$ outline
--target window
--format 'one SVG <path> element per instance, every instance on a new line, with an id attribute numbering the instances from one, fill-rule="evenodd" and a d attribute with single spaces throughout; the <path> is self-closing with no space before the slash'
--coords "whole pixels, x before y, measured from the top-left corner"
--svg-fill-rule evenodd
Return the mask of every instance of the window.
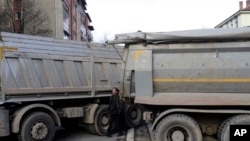
<path id="1" fill-rule="evenodd" d="M 69 9 L 68 5 L 64 2 L 63 7 L 63 18 L 64 32 L 66 31 L 67 33 L 71 32 L 69 30 L 69 26 L 70 22 L 69 21 Z"/>
<path id="2" fill-rule="evenodd" d="M 236 16 L 235 21 L 235 27 L 238 27 L 238 20 Z"/>
<path id="3" fill-rule="evenodd" d="M 21 12 L 15 12 L 15 20 L 21 20 Z"/>
<path id="4" fill-rule="evenodd" d="M 69 34 L 68 32 L 64 30 L 64 39 L 67 39 L 68 40 L 70 35 Z"/>

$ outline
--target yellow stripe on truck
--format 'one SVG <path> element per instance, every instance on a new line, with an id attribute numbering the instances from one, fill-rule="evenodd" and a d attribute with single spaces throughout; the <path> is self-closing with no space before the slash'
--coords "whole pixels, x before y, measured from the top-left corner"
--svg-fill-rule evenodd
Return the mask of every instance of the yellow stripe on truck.
<path id="1" fill-rule="evenodd" d="M 0 46 L 0 59 L 1 61 L 4 57 L 4 52 L 5 50 L 12 51 L 17 51 L 18 49 L 19 48 L 12 47 Z"/>
<path id="2" fill-rule="evenodd" d="M 250 78 L 154 78 L 153 81 L 156 82 L 176 82 L 180 83 L 184 82 L 199 83 L 199 82 L 204 83 L 208 82 L 209 83 L 213 82 L 216 83 L 248 83 L 250 82 Z"/>
<path id="3" fill-rule="evenodd" d="M 134 60 L 138 60 L 140 55 L 144 54 L 144 50 L 138 50 L 134 52 Z"/>

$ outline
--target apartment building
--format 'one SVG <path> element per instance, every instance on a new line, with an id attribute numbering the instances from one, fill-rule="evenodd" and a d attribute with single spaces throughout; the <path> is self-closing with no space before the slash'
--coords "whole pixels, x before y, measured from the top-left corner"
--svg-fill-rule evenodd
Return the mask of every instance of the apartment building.
<path id="1" fill-rule="evenodd" d="M 48 15 L 48 21 L 49 23 L 47 28 L 51 30 L 52 31 L 48 36 L 50 37 L 64 39 L 83 41 L 92 41 L 93 37 L 91 31 L 93 31 L 94 27 L 90 25 L 92 21 L 88 13 L 86 12 L 87 8 L 86 9 L 87 4 L 86 0 L 12 0 L 13 2 L 13 11 L 14 15 L 13 16 L 13 26 L 9 24 L 3 23 L 4 19 L 2 20 L 1 18 L 0 27 L 5 26 L 9 28 L 14 27 L 13 31 L 17 33 L 25 33 L 21 30 L 23 30 L 21 23 L 22 19 L 22 2 L 25 1 L 29 1 L 34 2 L 35 7 Z M 0 10 L 5 8 L 6 6 L 6 0 L 0 0 Z"/>
<path id="2" fill-rule="evenodd" d="M 233 14 L 217 25 L 216 24 L 215 28 L 234 28 L 245 27 L 249 27 L 250 25 L 250 0 L 246 0 L 246 4 L 245 8 L 244 5 L 243 1 L 240 1 L 239 4 L 239 10 Z"/>

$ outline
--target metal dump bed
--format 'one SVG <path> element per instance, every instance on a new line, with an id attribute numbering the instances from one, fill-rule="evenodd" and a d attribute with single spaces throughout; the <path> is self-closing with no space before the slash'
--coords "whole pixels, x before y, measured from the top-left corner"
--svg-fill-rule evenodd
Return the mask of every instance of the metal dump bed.
<path id="1" fill-rule="evenodd" d="M 128 34 L 121 34 L 116 36 L 116 40 L 112 43 L 126 43 L 126 47 L 124 51 L 124 57 L 123 59 L 125 63 L 123 76 L 124 96 L 135 96 L 135 103 L 154 105 L 221 105 L 250 105 L 250 28 L 239 28 L 237 29 L 210 29 L 183 31 L 160 33 L 145 33 L 141 32 Z"/>
<path id="2" fill-rule="evenodd" d="M 9 33 L 2 32 L 0 36 L 1 55 L 1 63 L 0 68 L 1 72 L 1 91 L 0 102 L 18 102 L 25 101 L 48 100 L 95 97 L 109 96 L 111 93 L 111 88 L 115 86 L 119 86 L 118 82 L 120 70 L 121 59 L 119 53 L 122 53 L 123 48 L 108 46 L 102 44 L 82 42 L 41 37 Z"/>
<path id="3" fill-rule="evenodd" d="M 136 43 L 140 42 L 153 43 L 155 44 L 160 43 L 177 43 L 198 42 L 206 42 L 225 41 L 240 40 L 249 39 L 250 37 L 250 28 L 245 27 L 243 28 L 230 28 L 224 29 L 226 28 L 209 29 L 189 30 L 178 31 L 166 32 L 137 32 L 131 33 L 117 34 L 115 40 L 109 42 L 110 44 L 131 43 Z"/>

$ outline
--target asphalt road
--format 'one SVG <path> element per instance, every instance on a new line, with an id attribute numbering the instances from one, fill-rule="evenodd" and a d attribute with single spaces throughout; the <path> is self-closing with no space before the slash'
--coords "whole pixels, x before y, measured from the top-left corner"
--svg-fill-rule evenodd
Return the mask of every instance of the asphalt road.
<path id="1" fill-rule="evenodd" d="M 80 129 L 70 130 L 61 130 L 57 131 L 54 141 L 123 141 L 125 140 L 125 136 L 116 137 L 118 136 L 115 134 L 112 135 L 112 137 L 100 136 L 91 134 L 87 132 L 83 129 L 79 128 Z"/>
<path id="2" fill-rule="evenodd" d="M 118 137 L 117 136 L 116 134 L 113 134 L 112 137 L 101 136 L 95 135 L 88 133 L 83 129 L 81 128 L 77 128 L 79 129 L 73 129 L 69 130 L 65 129 L 58 129 L 55 136 L 54 141 L 124 141 L 126 136 L 126 135 Z M 0 141 L 17 141 L 17 137 L 13 135 L 12 136 L 1 138 L 0 136 Z"/>
<path id="3" fill-rule="evenodd" d="M 117 137 L 117 134 L 113 134 L 112 137 L 100 136 L 91 134 L 84 130 L 83 128 L 69 129 L 58 128 L 55 136 L 54 141 L 135 141 L 133 140 L 140 141 L 151 141 L 150 133 L 148 129 L 149 128 L 147 124 L 145 124 L 141 126 L 136 128 L 132 128 L 127 131 L 127 133 L 124 132 L 124 135 L 119 137 Z M 13 135 L 8 137 L 2 138 L 0 138 L 0 141 L 17 141 L 17 137 Z"/>

